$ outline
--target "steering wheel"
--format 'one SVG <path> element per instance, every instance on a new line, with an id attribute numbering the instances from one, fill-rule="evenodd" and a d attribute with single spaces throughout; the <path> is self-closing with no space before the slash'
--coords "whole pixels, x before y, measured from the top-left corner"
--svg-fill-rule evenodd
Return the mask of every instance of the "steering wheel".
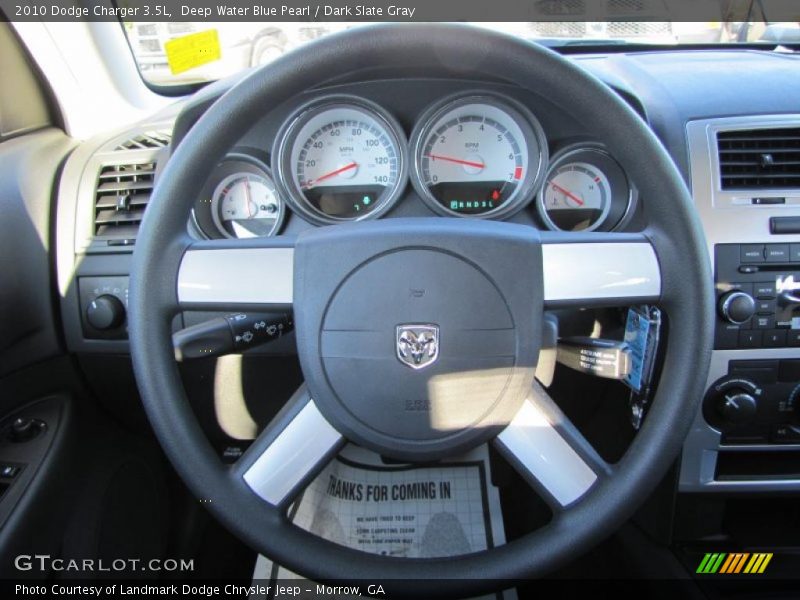
<path id="1" fill-rule="evenodd" d="M 227 528 L 257 551 L 313 580 L 404 581 L 405 591 L 431 594 L 429 579 L 438 579 L 436 595 L 478 594 L 504 586 L 503 581 L 542 576 L 619 528 L 660 480 L 678 454 L 702 395 L 712 345 L 713 303 L 709 256 L 687 189 L 669 156 L 641 118 L 604 84 L 552 51 L 505 35 L 458 25 L 388 25 L 346 31 L 320 40 L 253 72 L 216 101 L 190 130 L 171 157 L 154 192 L 136 244 L 131 277 L 129 334 L 134 368 L 144 406 L 161 445 L 190 489 Z M 606 145 L 639 187 L 648 225 L 641 234 L 541 232 L 523 225 L 475 219 L 388 219 L 317 228 L 293 237 L 198 242 L 187 235 L 186 217 L 208 174 L 262 112 L 334 77 L 370 67 L 419 67 L 451 77 L 458 65 L 548 96 Z M 415 462 L 440 460 L 486 442 L 493 443 L 551 506 L 554 515 L 548 525 L 502 546 L 457 557 L 407 559 L 369 554 L 330 543 L 291 524 L 285 514 L 289 504 L 348 439 L 392 458 Z M 660 382 L 647 418 L 624 457 L 613 465 L 604 462 L 533 378 L 542 338 L 543 310 L 567 306 L 623 306 L 656 303 L 671 317 Z M 307 382 L 233 466 L 220 462 L 194 417 L 182 386 L 171 345 L 171 321 L 180 310 L 199 307 L 234 311 L 243 307 L 294 308 L 299 359 Z M 416 352 L 425 368 L 411 368 L 400 359 L 400 352 Z"/>

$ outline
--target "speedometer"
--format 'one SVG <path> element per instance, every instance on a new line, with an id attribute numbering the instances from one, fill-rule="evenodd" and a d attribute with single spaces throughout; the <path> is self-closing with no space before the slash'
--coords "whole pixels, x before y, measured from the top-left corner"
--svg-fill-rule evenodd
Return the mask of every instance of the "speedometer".
<path id="1" fill-rule="evenodd" d="M 541 126 L 525 108 L 512 100 L 487 94 L 450 98 L 428 110 L 414 129 L 411 143 L 414 155 L 412 182 L 423 200 L 436 212 L 447 215 L 489 217 L 504 217 L 516 211 L 531 199 L 542 177 L 547 160 L 547 147 Z"/>
<path id="2" fill-rule="evenodd" d="M 399 124 L 379 106 L 360 98 L 345 96 L 328 96 L 302 107 L 286 124 L 278 136 L 273 158 L 274 172 L 278 173 L 278 184 L 296 210 L 313 222 L 328 223 L 377 217 L 390 209 L 403 190 L 407 175 L 407 162 L 405 158 L 405 137 Z"/>

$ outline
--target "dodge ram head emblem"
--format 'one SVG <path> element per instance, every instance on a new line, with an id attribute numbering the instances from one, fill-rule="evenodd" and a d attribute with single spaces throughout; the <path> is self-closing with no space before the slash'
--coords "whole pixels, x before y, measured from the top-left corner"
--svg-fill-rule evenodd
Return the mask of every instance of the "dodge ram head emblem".
<path id="1" fill-rule="evenodd" d="M 424 325 L 409 324 L 396 326 L 396 340 L 397 356 L 400 361 L 414 369 L 422 369 L 434 363 L 438 357 L 439 351 L 439 328 L 435 325 Z"/>

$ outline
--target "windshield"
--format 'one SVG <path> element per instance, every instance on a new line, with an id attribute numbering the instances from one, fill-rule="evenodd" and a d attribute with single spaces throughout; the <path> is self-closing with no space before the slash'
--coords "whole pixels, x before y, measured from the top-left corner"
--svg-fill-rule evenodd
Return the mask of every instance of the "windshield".
<path id="1" fill-rule="evenodd" d="M 242 70 L 266 64 L 283 54 L 322 36 L 353 27 L 369 27 L 363 23 L 303 22 L 200 23 L 186 22 L 125 22 L 124 27 L 141 74 L 151 85 L 166 86 L 202 83 L 218 79 Z M 479 23 L 474 25 L 500 31 L 551 46 L 627 44 L 720 44 L 750 42 L 761 42 L 772 45 L 800 43 L 800 25 L 796 23 L 738 22 L 676 22 L 640 21 L 579 22 Z"/>

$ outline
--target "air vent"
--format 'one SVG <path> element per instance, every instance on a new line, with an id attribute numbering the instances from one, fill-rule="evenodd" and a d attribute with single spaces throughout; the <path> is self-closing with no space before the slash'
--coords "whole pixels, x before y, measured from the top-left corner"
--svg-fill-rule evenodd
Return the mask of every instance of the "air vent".
<path id="1" fill-rule="evenodd" d="M 771 129 L 725 131 L 717 134 L 721 180 L 722 190 L 731 190 L 800 188 L 800 127 Z"/>
<path id="2" fill-rule="evenodd" d="M 155 163 L 148 163 L 104 166 L 101 170 L 98 177 L 95 199 L 95 227 L 94 232 L 96 237 L 111 240 L 131 240 L 135 239 L 154 185 Z"/>
<path id="3" fill-rule="evenodd" d="M 155 149 L 164 147 L 168 145 L 171 139 L 171 134 L 166 131 L 149 131 L 137 135 L 127 140 L 116 147 L 115 150 L 127 150 L 150 149 Z"/>

